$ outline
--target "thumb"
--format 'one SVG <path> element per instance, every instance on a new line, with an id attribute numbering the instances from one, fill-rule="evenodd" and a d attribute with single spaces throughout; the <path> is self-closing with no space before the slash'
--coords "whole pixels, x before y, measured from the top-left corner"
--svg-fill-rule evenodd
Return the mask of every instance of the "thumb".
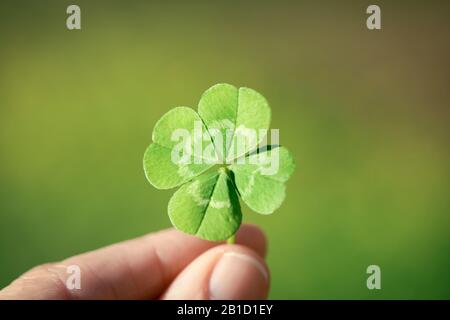
<path id="1" fill-rule="evenodd" d="M 222 300 L 237 299 L 250 300 L 267 298 L 270 280 L 268 269 L 264 261 L 260 256 L 250 249 L 246 247 L 238 245 L 222 245 L 209 250 L 198 257 L 182 271 L 163 294 L 162 299 L 218 299 Z"/>

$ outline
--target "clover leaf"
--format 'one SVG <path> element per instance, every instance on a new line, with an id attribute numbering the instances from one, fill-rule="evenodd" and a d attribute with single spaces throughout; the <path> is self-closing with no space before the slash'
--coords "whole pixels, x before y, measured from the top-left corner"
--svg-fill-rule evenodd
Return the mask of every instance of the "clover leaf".
<path id="1" fill-rule="evenodd" d="M 149 182 L 158 189 L 168 189 L 180 186 L 169 201 L 168 212 L 171 221 L 176 229 L 214 242 L 233 238 L 243 220 L 239 201 L 239 195 L 249 208 L 261 214 L 270 214 L 281 205 L 285 197 L 285 183 L 293 172 L 295 165 L 292 157 L 286 148 L 277 144 L 260 146 L 267 137 L 271 114 L 270 108 L 265 98 L 254 90 L 247 88 L 237 88 L 228 84 L 217 84 L 205 91 L 200 100 L 197 112 L 187 107 L 176 107 L 165 114 L 155 125 L 152 136 L 153 143 L 146 150 L 144 156 L 144 171 Z"/>

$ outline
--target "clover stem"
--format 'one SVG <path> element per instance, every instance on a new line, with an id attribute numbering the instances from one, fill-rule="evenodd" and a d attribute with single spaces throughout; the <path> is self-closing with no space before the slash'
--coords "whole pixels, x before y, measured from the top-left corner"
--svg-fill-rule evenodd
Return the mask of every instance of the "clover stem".
<path id="1" fill-rule="evenodd" d="M 235 244 L 236 242 L 236 236 L 235 234 L 233 235 L 229 238 L 227 239 L 227 243 L 230 244 Z"/>

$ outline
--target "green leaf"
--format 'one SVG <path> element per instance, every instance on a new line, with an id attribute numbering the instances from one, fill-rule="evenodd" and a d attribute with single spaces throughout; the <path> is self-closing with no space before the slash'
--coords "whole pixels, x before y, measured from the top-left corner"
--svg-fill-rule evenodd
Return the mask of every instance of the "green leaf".
<path id="1" fill-rule="evenodd" d="M 235 234 L 241 224 L 242 216 L 238 198 L 234 187 L 232 181 L 224 168 L 220 168 L 218 172 L 206 173 L 185 184 L 177 191 L 174 194 L 170 200 L 168 208 L 168 212 L 172 223 L 177 229 L 204 239 L 214 241 L 221 241 L 226 239 Z"/>
<path id="2" fill-rule="evenodd" d="M 199 102 L 198 111 L 211 133 L 213 140 L 216 145 L 216 151 L 219 157 L 222 162 L 228 162 L 256 148 L 259 143 L 263 140 L 266 134 L 259 134 L 255 137 L 246 136 L 246 129 L 260 130 L 269 128 L 271 113 L 270 108 L 265 98 L 255 90 L 243 87 L 238 89 L 232 85 L 226 84 L 218 84 L 205 91 Z M 220 144 L 217 137 L 212 133 L 214 129 L 219 130 L 222 144 Z M 242 149 L 237 147 L 240 140 L 244 141 Z"/>
<path id="3" fill-rule="evenodd" d="M 153 143 L 147 149 L 144 155 L 144 171 L 149 182 L 158 189 L 169 189 L 180 185 L 190 180 L 213 166 L 215 161 L 214 156 L 214 148 L 207 130 L 198 114 L 193 109 L 185 107 L 177 107 L 166 113 L 155 125 L 152 136 Z M 173 155 L 174 150 L 180 150 L 181 156 L 183 148 L 175 148 L 181 146 L 192 149 L 192 156 L 188 162 L 184 161 L 180 161 L 174 162 Z M 202 154 L 194 153 L 194 145 L 197 141 L 202 150 L 208 148 L 213 150 L 209 157 Z M 180 136 L 178 140 L 172 136 L 175 130 L 185 129 L 189 140 L 183 141 Z M 204 136 L 195 134 L 194 130 L 196 123 Z"/>
<path id="4" fill-rule="evenodd" d="M 234 131 L 235 124 L 238 107 L 238 89 L 232 85 L 226 84 L 217 84 L 205 91 L 200 99 L 198 107 L 198 113 L 202 118 L 211 134 L 216 147 L 216 151 L 221 162 L 224 162 Z M 220 131 L 220 136 L 218 137 L 211 133 L 216 129 Z"/>
<path id="5" fill-rule="evenodd" d="M 267 151 L 259 151 L 248 156 L 244 159 L 245 163 L 237 163 L 230 166 L 234 174 L 234 181 L 242 199 L 251 209 L 261 214 L 271 214 L 281 205 L 285 197 L 285 183 L 293 172 L 295 167 L 293 159 L 289 152 L 286 148 L 278 146 L 269 147 Z M 277 170 L 273 170 L 273 167 L 276 162 L 280 163 Z M 278 162 L 275 158 L 278 157 Z"/>

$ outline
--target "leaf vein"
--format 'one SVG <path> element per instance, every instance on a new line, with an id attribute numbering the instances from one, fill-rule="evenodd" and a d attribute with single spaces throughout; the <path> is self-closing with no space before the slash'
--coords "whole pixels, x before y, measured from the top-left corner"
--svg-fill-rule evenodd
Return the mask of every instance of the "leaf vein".
<path id="1" fill-rule="evenodd" d="M 204 209 L 202 213 L 203 214 L 202 219 L 201 219 L 197 229 L 195 233 L 197 236 L 199 231 L 199 230 L 205 218 L 207 213 L 207 209 L 208 209 L 215 190 L 220 177 L 220 173 L 217 177 L 217 179 L 215 182 L 211 192 L 208 198 L 208 203 L 206 204 Z"/>

